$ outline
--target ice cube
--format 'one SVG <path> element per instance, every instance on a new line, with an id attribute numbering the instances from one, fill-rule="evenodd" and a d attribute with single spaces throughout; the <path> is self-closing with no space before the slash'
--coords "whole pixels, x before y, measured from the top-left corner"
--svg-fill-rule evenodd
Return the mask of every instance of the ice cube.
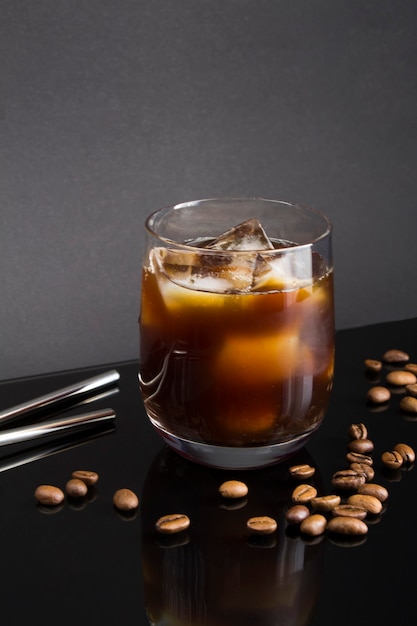
<path id="1" fill-rule="evenodd" d="M 281 290 L 287 290 L 300 288 L 312 284 L 313 275 L 311 249 L 307 246 L 296 250 L 286 249 L 284 253 L 277 250 L 277 254 L 269 257 L 258 254 L 256 258 L 256 264 L 254 268 L 252 290 L 255 291 L 267 291 L 272 289 Z"/>
<path id="2" fill-rule="evenodd" d="M 275 249 L 258 219 L 252 218 L 232 228 L 225 232 L 208 245 L 207 248 L 222 250 L 239 251 L 268 250 Z"/>

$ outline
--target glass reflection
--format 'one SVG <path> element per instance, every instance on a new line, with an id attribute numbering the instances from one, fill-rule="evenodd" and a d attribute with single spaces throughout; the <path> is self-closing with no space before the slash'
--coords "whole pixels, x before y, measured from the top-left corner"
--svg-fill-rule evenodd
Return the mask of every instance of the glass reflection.
<path id="1" fill-rule="evenodd" d="M 141 504 L 142 526 L 142 549 L 145 604 L 150 625 L 161 626 L 228 626 L 232 624 L 266 626 L 308 626 L 312 621 L 318 596 L 323 552 L 323 542 L 306 542 L 288 528 L 285 521 L 285 513 L 290 503 L 294 482 L 288 474 L 288 466 L 297 463 L 314 463 L 304 450 L 287 462 L 270 468 L 248 472 L 232 472 L 210 469 L 198 466 L 180 457 L 170 449 L 164 448 L 151 465 L 144 487 Z M 156 533 L 155 522 L 160 516 L 173 513 L 185 513 L 191 518 L 191 525 L 185 532 L 167 537 Z M 259 515 L 267 515 L 276 519 L 279 528 L 272 536 L 252 537 L 246 527 L 247 519 Z M 218 488 L 223 481 L 231 478 L 245 481 L 249 488 L 248 496 L 240 501 L 226 501 L 219 496 Z M 320 489 L 318 476 L 308 481 Z"/>

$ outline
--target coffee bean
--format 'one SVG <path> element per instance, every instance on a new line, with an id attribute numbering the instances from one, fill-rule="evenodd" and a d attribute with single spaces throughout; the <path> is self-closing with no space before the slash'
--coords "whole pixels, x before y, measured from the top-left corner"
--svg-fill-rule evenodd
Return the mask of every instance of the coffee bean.
<path id="1" fill-rule="evenodd" d="M 381 371 L 382 367 L 382 363 L 380 360 L 372 359 L 365 359 L 364 364 L 367 370 L 371 372 L 377 372 Z"/>
<path id="2" fill-rule="evenodd" d="M 222 497 L 232 499 L 245 497 L 248 493 L 248 489 L 247 485 L 243 482 L 235 480 L 228 480 L 221 484 L 219 488 L 219 491 Z"/>
<path id="3" fill-rule="evenodd" d="M 51 506 L 57 505 L 63 502 L 65 496 L 63 491 L 59 488 L 55 486 L 49 485 L 40 485 L 35 489 L 34 495 L 38 502 L 44 505 Z"/>
<path id="4" fill-rule="evenodd" d="M 301 532 L 308 535 L 313 537 L 318 536 L 324 533 L 326 529 L 327 523 L 326 517 L 320 514 L 312 514 L 301 522 L 300 529 Z"/>
<path id="5" fill-rule="evenodd" d="M 361 507 L 360 507 L 345 503 L 340 505 L 336 507 L 332 510 L 332 515 L 336 517 L 341 516 L 348 517 L 352 517 L 358 519 L 364 519 L 367 515 L 367 511 Z"/>
<path id="6" fill-rule="evenodd" d="M 309 478 L 313 476 L 315 472 L 315 468 L 307 464 L 300 464 L 289 467 L 289 471 L 292 477 L 303 480 Z"/>
<path id="7" fill-rule="evenodd" d="M 417 376 L 417 364 L 415 363 L 407 363 L 404 367 L 407 371 L 411 371 L 413 373 Z"/>
<path id="8" fill-rule="evenodd" d="M 410 360 L 409 354 L 401 350 L 395 349 L 390 349 L 383 354 L 383 360 L 387 363 L 402 363 L 406 362 Z"/>
<path id="9" fill-rule="evenodd" d="M 333 495 L 328 495 L 324 496 L 316 497 L 311 500 L 311 504 L 314 510 L 318 511 L 325 512 L 331 511 L 334 507 L 339 505 L 341 501 L 340 496 L 331 494 Z"/>
<path id="10" fill-rule="evenodd" d="M 309 484 L 302 484 L 295 488 L 292 494 L 292 498 L 293 502 L 303 504 L 307 503 L 317 496 L 317 490 Z"/>
<path id="11" fill-rule="evenodd" d="M 358 488 L 358 493 L 364 495 L 370 495 L 378 498 L 381 502 L 385 502 L 389 495 L 387 489 L 383 486 L 379 484 L 373 483 L 366 483 Z"/>
<path id="12" fill-rule="evenodd" d="M 184 514 L 170 514 L 161 517 L 158 519 L 155 526 L 157 531 L 164 534 L 171 534 L 178 533 L 182 531 L 187 529 L 190 525 L 190 520 L 188 516 Z"/>
<path id="13" fill-rule="evenodd" d="M 86 470 L 77 470 L 72 472 L 72 478 L 82 480 L 87 486 L 91 486 L 97 483 L 99 476 L 97 472 Z"/>
<path id="14" fill-rule="evenodd" d="M 374 445 L 372 441 L 366 438 L 359 439 L 354 439 L 348 443 L 347 447 L 350 452 L 355 452 L 361 454 L 368 454 L 374 450 Z"/>
<path id="15" fill-rule="evenodd" d="M 417 397 L 407 396 L 406 396 L 402 398 L 400 402 L 400 406 L 401 410 L 407 413 L 416 414 L 417 412 Z"/>
<path id="16" fill-rule="evenodd" d="M 333 517 L 328 523 L 327 527 L 329 532 L 333 532 L 337 534 L 350 535 L 364 535 L 368 532 L 368 528 L 365 522 L 357 518 L 351 517 L 340 516 L 338 517 Z"/>
<path id="17" fill-rule="evenodd" d="M 353 462 L 355 463 L 351 463 L 350 468 L 360 474 L 364 475 L 366 481 L 369 481 L 373 479 L 375 475 L 375 473 L 371 465 L 370 465 L 363 463 L 359 463 Z"/>
<path id="18" fill-rule="evenodd" d="M 394 451 L 395 451 L 399 452 L 403 459 L 403 463 L 410 464 L 414 463 L 415 459 L 415 451 L 407 444 L 401 443 L 399 443 L 394 446 Z"/>
<path id="19" fill-rule="evenodd" d="M 386 377 L 386 382 L 390 385 L 399 386 L 403 386 L 415 384 L 417 381 L 417 377 L 412 372 L 404 370 L 394 370 L 396 371 L 389 372 Z"/>
<path id="20" fill-rule="evenodd" d="M 403 458 L 399 452 L 395 450 L 387 451 L 382 454 L 381 459 L 383 464 L 387 467 L 391 469 L 395 469 L 401 467 L 403 463 Z"/>
<path id="21" fill-rule="evenodd" d="M 331 481 L 333 486 L 339 489 L 346 490 L 356 490 L 359 486 L 365 482 L 365 477 L 361 474 L 355 471 L 350 469 L 341 470 L 334 473 Z"/>
<path id="22" fill-rule="evenodd" d="M 382 503 L 376 496 L 358 493 L 353 495 L 348 498 L 347 503 L 357 507 L 362 508 L 369 513 L 376 515 L 381 512 L 382 508 Z"/>
<path id="23" fill-rule="evenodd" d="M 250 518 L 247 522 L 247 527 L 251 532 L 264 535 L 267 534 L 272 534 L 277 528 L 277 522 L 272 518 L 268 516 L 259 516 Z"/>
<path id="24" fill-rule="evenodd" d="M 349 436 L 354 440 L 359 439 L 367 439 L 368 434 L 366 426 L 362 423 L 354 423 L 350 425 L 348 432 Z"/>
<path id="25" fill-rule="evenodd" d="M 286 521 L 291 524 L 297 524 L 301 523 L 304 519 L 310 515 L 310 510 L 304 505 L 294 505 L 287 510 L 286 515 Z"/>
<path id="26" fill-rule="evenodd" d="M 417 397 L 417 384 L 409 384 L 407 385 L 406 386 L 406 392 L 408 395 L 413 397 Z"/>
<path id="27" fill-rule="evenodd" d="M 387 402 L 391 396 L 391 392 L 386 387 L 382 386 L 372 386 L 368 391 L 366 395 L 368 401 L 374 404 L 381 404 Z"/>
<path id="28" fill-rule="evenodd" d="M 347 459 L 349 463 L 355 463 L 366 464 L 370 466 L 374 465 L 373 464 L 373 458 L 369 455 L 353 452 L 348 452 L 346 456 L 346 460 Z"/>
<path id="29" fill-rule="evenodd" d="M 87 494 L 88 488 L 85 482 L 79 479 L 71 478 L 66 484 L 66 493 L 71 497 L 77 498 L 85 496 Z"/>
<path id="30" fill-rule="evenodd" d="M 134 492 L 129 489 L 124 488 L 117 490 L 114 494 L 113 499 L 113 503 L 116 508 L 122 511 L 131 511 L 137 508 L 139 503 L 138 498 Z"/>

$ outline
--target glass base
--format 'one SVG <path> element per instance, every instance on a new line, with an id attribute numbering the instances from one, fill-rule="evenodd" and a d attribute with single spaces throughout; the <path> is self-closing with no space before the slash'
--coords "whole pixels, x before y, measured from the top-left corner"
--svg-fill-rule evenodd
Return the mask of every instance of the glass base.
<path id="1" fill-rule="evenodd" d="M 315 431 L 310 431 L 296 438 L 285 442 L 262 446 L 244 447 L 231 447 L 207 444 L 183 439 L 173 435 L 162 429 L 153 423 L 153 425 L 169 446 L 182 456 L 193 462 L 213 468 L 240 470 L 262 468 L 286 460 L 302 448 Z"/>

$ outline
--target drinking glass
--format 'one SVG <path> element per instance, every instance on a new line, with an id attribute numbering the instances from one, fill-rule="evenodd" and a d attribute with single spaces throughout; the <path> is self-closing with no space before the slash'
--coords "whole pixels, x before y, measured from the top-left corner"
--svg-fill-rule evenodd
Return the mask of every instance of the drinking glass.
<path id="1" fill-rule="evenodd" d="M 287 458 L 300 449 L 321 424 L 327 408 L 333 380 L 334 340 L 333 271 L 330 222 L 322 213 L 307 207 L 279 200 L 239 198 L 197 200 L 160 209 L 147 218 L 141 294 L 139 382 L 146 411 L 152 424 L 170 446 L 189 459 L 207 466 L 228 469 L 246 469 L 266 466 Z"/>

